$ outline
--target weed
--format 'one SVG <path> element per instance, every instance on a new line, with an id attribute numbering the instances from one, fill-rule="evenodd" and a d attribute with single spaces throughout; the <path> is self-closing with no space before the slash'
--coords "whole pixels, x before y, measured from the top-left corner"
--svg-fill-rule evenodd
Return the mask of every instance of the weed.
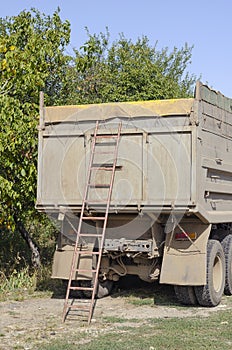
<path id="1" fill-rule="evenodd" d="M 123 323 L 128 321 L 127 319 L 111 316 L 106 316 L 108 317 L 104 317 L 103 321 L 106 323 L 112 323 L 110 324 L 115 323 Z"/>
<path id="2" fill-rule="evenodd" d="M 27 267 L 19 271 L 14 270 L 10 275 L 11 276 L 7 277 L 2 273 L 1 272 L 0 279 L 0 299 L 1 301 L 5 300 L 9 298 L 12 299 L 12 295 L 14 300 L 23 300 L 25 292 L 30 293 L 31 293 L 35 290 L 36 286 L 36 275 L 35 273 L 31 274 L 29 274 L 29 268 Z"/>
<path id="3" fill-rule="evenodd" d="M 61 350 L 65 349 L 69 350 L 77 348 L 80 350 L 103 350 L 107 349 L 116 350 L 123 350 L 132 349 L 136 350 L 145 349 L 155 349 L 159 350 L 172 349 L 184 350 L 187 349 L 192 350 L 197 348 L 198 350 L 209 349 L 220 350 L 222 349 L 227 350 L 231 349 L 232 342 L 232 338 L 230 330 L 230 321 L 232 314 L 232 310 L 228 310 L 223 312 L 218 312 L 206 318 L 192 317 L 188 318 L 154 319 L 150 319 L 146 325 L 140 324 L 140 320 L 137 320 L 138 324 L 134 327 L 126 327 L 120 328 L 112 326 L 106 333 L 99 332 L 93 336 L 88 333 L 88 342 L 83 342 L 83 337 L 76 333 L 74 337 L 69 337 L 69 342 L 65 341 L 57 341 L 52 344 L 41 347 L 40 350 Z M 79 335 L 79 341 L 77 340 Z"/>
<path id="4" fill-rule="evenodd" d="M 50 269 L 47 267 L 43 267 L 39 270 L 30 271 L 29 267 L 24 267 L 20 271 L 14 270 L 8 277 L 2 272 L 0 272 L 0 301 L 9 300 L 23 301 L 26 298 L 35 296 L 38 297 L 51 296 L 55 289 L 59 291 L 61 290 L 61 283 L 58 283 L 50 278 Z M 56 288 L 56 283 L 59 286 Z"/>
<path id="5" fill-rule="evenodd" d="M 131 296 L 127 298 L 128 303 L 129 303 L 136 306 L 148 306 L 152 307 L 156 306 L 154 304 L 154 298 L 142 297 L 135 297 Z"/>

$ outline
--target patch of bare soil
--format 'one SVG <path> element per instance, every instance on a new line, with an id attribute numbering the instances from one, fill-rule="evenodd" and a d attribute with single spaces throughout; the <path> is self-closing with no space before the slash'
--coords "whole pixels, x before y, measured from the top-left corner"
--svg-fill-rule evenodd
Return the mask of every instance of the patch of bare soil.
<path id="1" fill-rule="evenodd" d="M 66 322 L 62 324 L 62 313 L 64 300 L 60 298 L 37 298 L 21 301 L 10 301 L 0 303 L 0 350 L 22 349 L 27 350 L 35 349 L 43 344 L 47 344 L 59 339 L 67 339 L 69 336 L 81 331 L 86 332 L 95 332 L 111 330 L 115 327 L 117 319 L 124 319 L 124 324 L 136 326 L 134 320 L 138 319 L 140 324 L 149 322 L 149 319 L 160 318 L 187 317 L 208 317 L 211 313 L 232 308 L 232 302 L 230 297 L 223 297 L 222 303 L 218 306 L 214 308 L 188 307 L 182 306 L 176 301 L 173 290 L 168 287 L 167 292 L 164 287 L 157 290 L 157 295 L 145 292 L 144 293 L 140 290 L 131 292 L 123 290 L 97 301 L 91 325 L 90 326 L 76 319 L 71 319 L 67 318 Z M 146 301 L 150 302 L 150 305 L 146 305 Z"/>

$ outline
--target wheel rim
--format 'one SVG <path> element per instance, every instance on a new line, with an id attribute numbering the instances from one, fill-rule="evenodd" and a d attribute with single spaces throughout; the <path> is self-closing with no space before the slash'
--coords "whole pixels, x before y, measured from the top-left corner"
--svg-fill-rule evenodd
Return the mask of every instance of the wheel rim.
<path id="1" fill-rule="evenodd" d="M 213 286 L 215 291 L 218 292 L 220 291 L 223 281 L 223 273 L 222 269 L 223 269 L 222 261 L 220 257 L 221 256 L 216 256 L 214 261 L 213 272 Z"/>

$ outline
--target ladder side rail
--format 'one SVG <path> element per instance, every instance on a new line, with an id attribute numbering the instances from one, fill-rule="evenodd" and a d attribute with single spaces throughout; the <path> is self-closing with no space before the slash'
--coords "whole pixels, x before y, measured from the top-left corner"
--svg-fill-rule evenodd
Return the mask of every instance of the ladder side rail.
<path id="1" fill-rule="evenodd" d="M 117 139 L 116 144 L 114 155 L 114 159 L 112 172 L 111 177 L 110 185 L 108 195 L 106 209 L 106 219 L 104 222 L 103 229 L 103 233 L 105 236 L 105 231 L 106 229 L 108 216 L 110 204 L 112 193 L 113 186 L 115 174 L 115 172 L 117 161 L 118 154 L 119 142 L 121 131 L 122 123 L 120 123 L 118 129 Z M 101 248 L 103 248 L 103 239 L 102 241 Z"/>
<path id="2" fill-rule="evenodd" d="M 91 174 L 91 165 L 93 160 L 96 141 L 96 137 L 99 124 L 97 120 L 95 128 L 93 141 L 91 149 L 91 153 L 90 158 L 88 171 L 86 184 L 85 189 L 84 197 L 83 198 L 81 212 L 80 216 L 75 245 L 73 253 L 72 262 L 70 272 L 66 294 L 64 307 L 63 316 L 63 320 L 64 322 L 68 309 L 68 301 L 71 287 L 73 272 L 75 271 L 75 267 L 77 262 L 78 254 L 78 249 L 79 235 L 80 235 L 84 212 L 86 200 L 88 193 L 88 186 Z"/>
<path id="3" fill-rule="evenodd" d="M 82 219 L 83 216 L 86 203 L 86 200 L 88 196 L 89 184 L 90 179 L 91 175 L 91 169 L 93 161 L 95 148 L 96 142 L 96 137 L 98 129 L 99 124 L 99 120 L 98 122 L 97 120 L 94 133 L 92 146 L 91 149 L 91 153 L 89 163 L 88 171 L 87 175 L 87 179 L 85 188 L 84 197 L 83 197 L 81 213 L 80 218 Z M 79 231 L 79 230 L 81 227 L 78 227 L 78 233 Z M 80 226 L 80 220 L 79 222 L 79 226 Z"/>
<path id="4" fill-rule="evenodd" d="M 100 250 L 102 251 L 103 246 L 104 242 L 103 242 L 105 234 L 107 223 L 109 210 L 112 193 L 113 186 L 115 174 L 115 171 L 117 162 L 118 150 L 119 146 L 119 142 L 121 131 L 122 123 L 119 124 L 119 125 L 117 137 L 117 140 L 114 153 L 114 159 L 112 172 L 111 177 L 110 185 L 108 193 L 107 203 L 106 208 L 105 218 L 103 226 L 102 233 L 103 238 L 101 241 Z"/>
<path id="5" fill-rule="evenodd" d="M 106 207 L 105 218 L 102 230 L 102 235 L 104 239 L 106 229 L 108 216 L 110 204 L 112 193 L 113 186 L 115 174 L 115 172 L 117 161 L 118 151 L 120 134 L 121 132 L 121 124 L 120 122 L 118 129 L 117 139 L 114 154 L 114 160 L 113 164 L 111 177 L 109 190 L 108 193 L 107 203 Z M 102 250 L 104 242 L 103 243 L 103 238 L 101 241 L 100 249 Z"/>

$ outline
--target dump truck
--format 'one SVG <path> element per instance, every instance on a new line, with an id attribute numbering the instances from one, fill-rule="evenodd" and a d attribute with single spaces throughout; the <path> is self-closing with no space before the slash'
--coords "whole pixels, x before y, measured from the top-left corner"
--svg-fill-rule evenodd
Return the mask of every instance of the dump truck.
<path id="1" fill-rule="evenodd" d="M 232 100 L 198 81 L 193 98 L 111 103 L 45 107 L 41 94 L 38 157 L 38 180 L 36 209 L 48 215 L 55 224 L 59 232 L 56 249 L 54 256 L 52 277 L 69 281 L 81 287 L 82 292 L 87 295 L 91 288 L 84 288 L 92 285 L 93 277 L 92 271 L 97 272 L 98 287 L 96 296 L 101 297 L 110 293 L 112 287 L 122 276 L 135 275 L 144 281 L 174 285 L 175 292 L 179 301 L 187 305 L 217 306 L 220 302 L 223 294 L 232 295 Z M 77 246 L 77 250 L 86 249 L 86 254 L 78 262 L 82 268 L 71 270 L 80 220 L 84 220 L 84 215 L 88 220 L 83 222 L 82 235 Z M 107 184 L 111 173 L 113 137 L 118 138 L 118 147 L 113 174 L 108 211 L 106 215 Z M 99 136 L 98 151 L 93 162 L 91 150 Z M 92 166 L 95 165 L 94 186 L 88 183 Z M 107 218 L 104 237 L 100 237 L 103 224 L 99 218 Z M 101 255 L 93 254 L 101 248 Z M 86 201 L 86 190 L 89 197 Z M 74 259 L 74 266 L 78 261 Z"/>

